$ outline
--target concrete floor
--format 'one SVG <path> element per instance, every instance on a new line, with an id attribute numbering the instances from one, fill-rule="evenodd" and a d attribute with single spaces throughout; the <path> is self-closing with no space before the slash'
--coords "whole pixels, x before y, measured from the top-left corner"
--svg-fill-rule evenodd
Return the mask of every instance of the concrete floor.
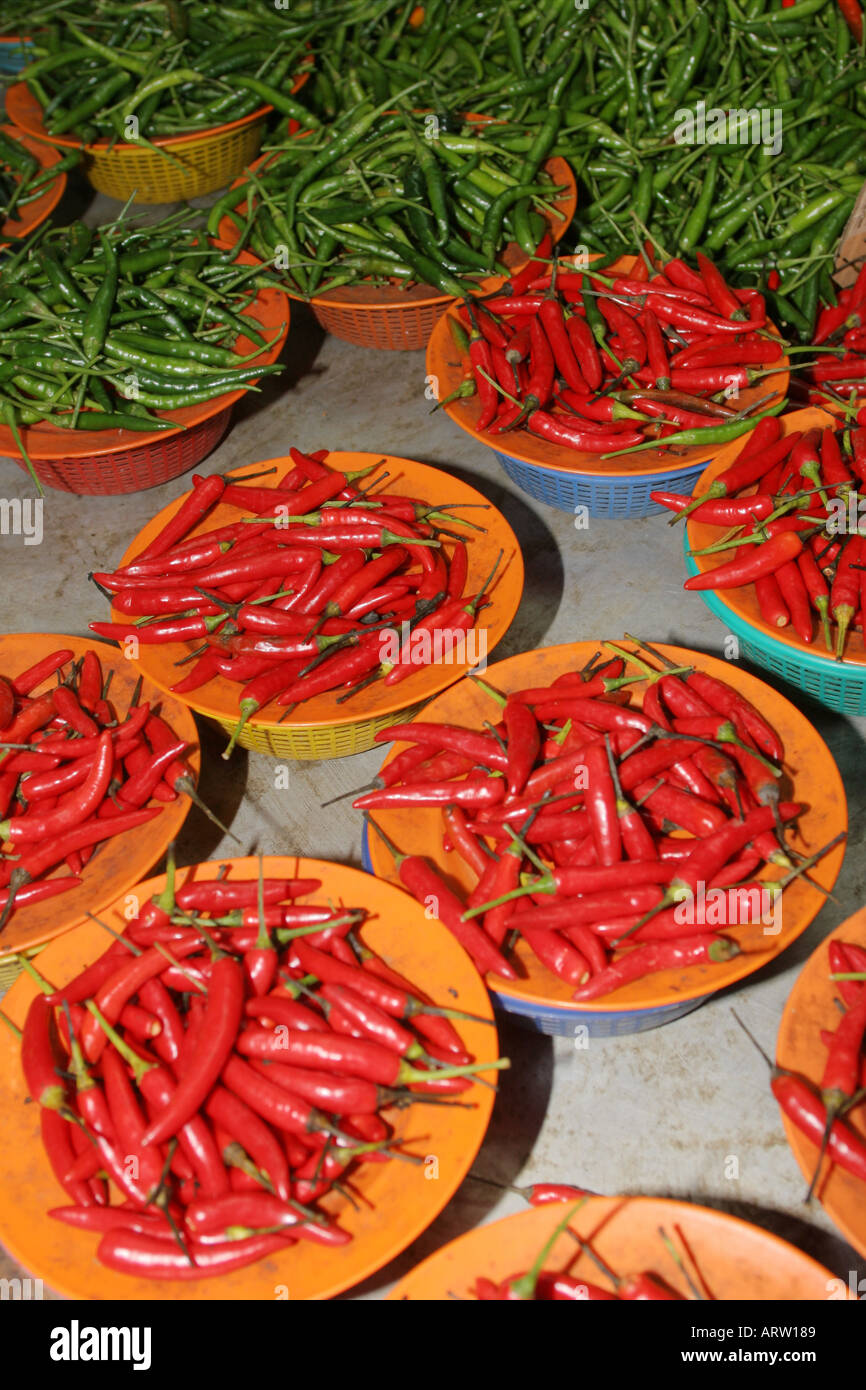
<path id="1" fill-rule="evenodd" d="M 786 1142 L 763 1064 L 730 1016 L 732 1003 L 771 1052 L 784 1003 L 804 960 L 828 932 L 864 903 L 864 720 L 839 717 L 787 689 L 825 737 L 845 780 L 851 819 L 851 837 L 835 897 L 796 945 L 745 984 L 665 1028 L 630 1038 L 594 1041 L 586 1052 L 504 1022 L 499 1043 L 513 1065 L 503 1078 L 491 1126 L 472 1173 L 505 1184 L 559 1179 L 606 1193 L 649 1194 L 693 1200 L 744 1217 L 790 1241 L 846 1280 L 865 1265 L 816 1204 L 804 1205 L 805 1184 Z M 293 316 L 283 375 L 237 409 L 231 432 L 207 462 L 208 471 L 223 471 L 287 453 L 289 446 L 382 451 L 419 459 L 464 477 L 505 513 L 523 547 L 527 581 L 522 605 L 494 660 L 544 645 L 635 631 L 651 641 L 669 641 L 720 655 L 725 632 L 697 595 L 684 595 L 681 537 L 660 520 L 592 523 L 588 530 L 575 530 L 572 518 L 515 492 L 489 451 L 458 430 L 443 414 L 429 415 L 423 354 L 364 351 L 324 335 L 306 311 Z M 0 631 L 42 630 L 86 634 L 88 621 L 104 615 L 103 603 L 87 580 L 88 570 L 113 566 L 140 525 L 188 486 L 184 477 L 158 489 L 124 498 L 81 498 L 53 492 L 45 498 L 43 546 L 25 547 L 21 538 L 0 537 Z M 202 794 L 252 852 L 305 853 L 360 865 L 360 818 L 346 801 L 320 811 L 321 803 L 373 778 L 382 758 L 378 751 L 334 762 L 293 764 L 289 792 L 275 790 L 272 760 L 239 751 L 228 772 L 216 756 L 223 738 L 202 724 Z M 517 1211 L 524 1203 L 470 1176 L 437 1221 L 405 1253 L 346 1298 L 382 1298 L 398 1278 L 433 1251 L 472 1227 Z M 194 809 L 179 840 L 179 863 L 238 852 Z M 61 210 L 95 223 L 112 216 L 117 206 L 77 189 Z M 27 496 L 29 484 L 14 462 L 0 459 L 3 497 Z M 0 1249 L 0 1277 L 17 1269 Z M 731 1180 L 729 1156 L 737 1156 L 739 1177 Z"/>

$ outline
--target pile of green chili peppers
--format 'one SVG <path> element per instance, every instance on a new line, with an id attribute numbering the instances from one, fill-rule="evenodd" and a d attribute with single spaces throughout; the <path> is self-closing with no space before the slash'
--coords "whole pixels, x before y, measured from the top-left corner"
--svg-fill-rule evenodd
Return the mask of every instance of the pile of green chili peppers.
<path id="1" fill-rule="evenodd" d="M 274 282 L 261 265 L 240 266 L 232 262 L 233 253 L 218 251 L 178 213 L 148 227 L 137 227 L 123 217 L 95 232 L 81 224 L 58 230 L 42 229 L 0 263 L 0 419 L 11 428 L 46 421 L 61 428 L 154 430 L 177 427 L 153 412 L 200 404 L 281 368 L 251 364 L 267 344 L 259 321 L 247 311 L 261 288 Z M 231 349 L 241 334 L 255 345 L 248 357 L 240 357 Z"/>
<path id="2" fill-rule="evenodd" d="M 778 0 L 582 0 L 579 9 L 572 0 L 425 0 L 360 0 L 332 7 L 333 25 L 316 43 L 315 76 L 304 98 L 326 122 L 363 94 L 376 105 L 415 82 L 414 105 L 490 114 L 531 129 L 557 107 L 562 117 L 553 151 L 567 157 L 579 178 L 579 210 L 563 246 L 632 252 L 646 234 L 668 255 L 704 250 L 734 283 L 762 283 L 775 315 L 792 334 L 809 338 L 819 297 L 833 303 L 834 251 L 866 173 L 866 51 L 846 26 L 836 0 L 801 0 L 784 10 Z M 701 140 L 712 127 L 720 142 Z"/>
<path id="3" fill-rule="evenodd" d="M 309 116 L 289 95 L 295 75 L 309 54 L 308 46 L 323 22 L 323 16 L 303 15 L 303 5 L 282 9 L 258 0 L 234 0 L 228 4 L 202 0 L 147 0 L 133 5 L 116 0 L 91 0 L 87 3 L 34 4 L 27 22 L 36 55 L 21 76 L 40 105 L 45 128 L 53 135 L 73 134 L 86 142 L 102 137 L 129 142 L 204 130 L 243 118 L 267 102 L 285 116 Z"/>
<path id="4" fill-rule="evenodd" d="M 20 221 L 27 204 L 42 195 L 51 181 L 67 168 L 71 167 L 79 161 L 78 151 L 73 151 L 49 169 L 43 170 L 37 158 L 17 140 L 0 130 L 0 223 L 15 218 Z"/>
<path id="5" fill-rule="evenodd" d="M 394 279 L 433 285 L 446 294 L 461 295 L 468 289 L 461 279 L 506 270 L 496 259 L 504 243 L 516 242 L 529 256 L 546 230 L 540 207 L 561 216 L 549 201 L 559 192 L 541 166 L 559 127 L 556 114 L 533 134 L 507 123 L 470 124 L 445 112 L 418 115 L 405 107 L 385 112 L 362 99 L 358 107 L 337 118 L 327 130 L 292 139 L 271 153 L 263 167 L 212 206 L 207 230 L 217 236 L 223 215 L 232 218 L 242 242 L 262 259 L 279 266 L 281 250 L 294 287 L 307 296 L 363 280 Z"/>

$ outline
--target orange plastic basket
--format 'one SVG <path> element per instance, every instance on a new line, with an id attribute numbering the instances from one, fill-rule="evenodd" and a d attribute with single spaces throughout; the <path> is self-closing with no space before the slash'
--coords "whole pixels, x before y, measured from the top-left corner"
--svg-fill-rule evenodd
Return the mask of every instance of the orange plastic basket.
<path id="1" fill-rule="evenodd" d="M 431 286 L 415 285 L 404 287 L 397 282 L 384 286 L 363 283 L 326 292 L 309 300 L 289 289 L 290 297 L 309 304 L 316 319 L 325 331 L 354 345 L 385 350 L 417 350 L 425 347 L 440 316 L 453 301 L 452 297 L 438 292 Z M 543 214 L 555 243 L 560 240 L 573 219 L 577 204 L 577 185 L 566 159 L 555 157 L 546 161 L 544 169 L 556 185 L 566 185 L 565 192 L 550 205 L 557 211 Z M 511 270 L 526 262 L 527 256 L 516 243 L 509 243 L 500 258 Z M 220 221 L 220 237 L 232 245 L 238 238 L 238 230 L 227 215 Z M 266 154 L 252 166 L 254 171 L 264 168 L 275 156 Z"/>
<path id="2" fill-rule="evenodd" d="M 246 392 L 242 387 L 201 404 L 155 413 L 177 424 L 177 430 L 152 432 L 67 430 L 45 423 L 20 428 L 23 442 L 41 482 L 49 488 L 86 495 L 114 495 L 152 488 L 185 473 L 201 461 L 218 444 L 228 428 L 232 407 Z M 289 301 L 282 290 L 275 287 L 262 290 L 243 313 L 261 323 L 268 342 L 259 359 L 261 366 L 275 362 L 281 352 L 289 326 Z M 9 427 L 0 426 L 0 455 L 13 457 L 22 469 L 27 468 Z M 242 335 L 235 345 L 240 356 L 252 352 L 256 345 Z M 242 252 L 236 257 L 238 264 L 251 265 L 258 263 L 250 254 Z"/>
<path id="3" fill-rule="evenodd" d="M 27 132 L 51 144 L 67 148 L 82 147 L 84 172 L 95 189 L 123 202 L 134 196 L 139 204 L 162 204 L 198 197 L 226 186 L 256 156 L 265 130 L 266 118 L 273 108 L 266 103 L 243 118 L 202 131 L 155 139 L 151 142 L 166 154 L 161 154 L 152 148 L 102 139 L 88 145 L 69 135 L 52 135 L 43 124 L 41 106 L 22 81 L 7 89 L 6 106 L 9 116 Z M 296 93 L 309 77 L 309 66 L 295 78 L 291 91 Z"/>
<path id="4" fill-rule="evenodd" d="M 52 179 L 38 197 L 16 209 L 15 214 L 0 225 L 0 249 L 9 243 L 2 241 L 3 236 L 22 239 L 48 219 L 61 199 L 66 188 L 66 174 L 61 172 Z M 5 134 L 16 140 L 38 160 L 42 169 L 48 171 L 62 159 L 58 150 L 35 139 L 14 126 L 8 124 L 0 127 Z"/>

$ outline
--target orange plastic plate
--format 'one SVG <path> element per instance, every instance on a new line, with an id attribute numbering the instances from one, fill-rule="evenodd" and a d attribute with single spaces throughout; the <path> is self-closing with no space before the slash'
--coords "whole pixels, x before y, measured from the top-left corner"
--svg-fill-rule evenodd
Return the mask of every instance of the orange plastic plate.
<path id="1" fill-rule="evenodd" d="M 447 472 L 411 460 L 371 453 L 337 451 L 328 455 L 327 466 L 349 472 L 379 464 L 389 475 L 385 484 L 370 496 L 392 492 L 440 503 L 484 504 L 487 509 L 461 512 L 474 524 L 487 528 L 484 534 L 465 530 L 469 564 L 466 593 L 475 592 L 490 572 L 501 549 L 504 555 L 490 594 L 491 606 L 482 612 L 477 626 L 485 629 L 488 654 L 508 629 L 520 603 L 525 570 L 518 541 L 504 517 L 478 492 Z M 336 703 L 341 690 L 320 695 L 300 705 L 284 726 L 319 727 L 351 719 L 365 720 L 404 708 L 434 695 L 463 676 L 469 665 L 441 663 L 425 667 L 389 689 L 377 682 L 342 705 Z M 196 644 L 141 645 L 138 665 L 159 688 L 166 690 L 182 677 L 175 663 Z M 213 718 L 236 720 L 242 687 L 219 676 L 194 693 L 189 702 L 194 709 Z M 121 561 L 128 564 L 164 526 L 185 499 L 179 498 L 161 511 L 134 539 Z M 199 534 L 239 520 L 245 513 L 221 503 L 192 534 Z M 276 473 L 256 480 L 256 486 L 271 486 L 293 466 L 290 457 L 278 457 L 250 465 L 251 471 L 275 465 Z M 249 722 L 254 726 L 274 725 L 280 713 L 264 719 L 257 715 Z"/>
<path id="2" fill-rule="evenodd" d="M 0 1149 L 0 1239 L 17 1261 L 52 1289 L 73 1299 L 174 1300 L 328 1299 L 362 1281 L 406 1248 L 440 1213 L 466 1175 L 483 1141 L 496 1092 L 479 1084 L 459 1096 L 475 1108 L 424 1106 L 386 1113 L 406 1152 L 436 1159 L 438 1177 L 431 1181 L 429 1163 L 360 1164 L 351 1181 L 360 1198 L 357 1210 L 336 1193 L 320 1204 L 353 1236 L 352 1242 L 335 1250 L 303 1242 L 257 1264 L 219 1278 L 188 1282 L 143 1281 L 106 1269 L 96 1259 L 98 1236 L 74 1231 L 43 1213 L 67 1202 L 42 1150 L 36 1106 L 28 1102 L 15 1039 L 5 1027 L 0 1035 L 0 1111 L 3 1115 L 4 1141 Z M 371 916 L 362 931 L 363 939 L 400 973 L 418 984 L 438 1005 L 457 1008 L 491 1021 L 455 1024 L 474 1057 L 494 1061 L 499 1055 L 488 995 L 470 959 L 441 924 L 426 918 L 423 908 L 400 891 L 357 869 L 316 859 L 265 856 L 264 874 L 321 878 L 323 887 L 308 900 L 366 907 Z M 92 922 L 54 941 L 39 957 L 39 971 L 53 983 L 61 986 L 104 951 L 109 936 Z M 20 1026 L 37 986 L 22 974 L 2 1001 L 3 1011 Z M 178 883 L 215 878 L 221 864 L 212 861 L 178 872 Z M 256 858 L 229 859 L 230 878 L 255 878 L 259 866 Z M 115 930 L 123 930 L 127 905 L 123 897 L 100 914 Z M 142 903 L 164 886 L 163 876 L 141 883 L 136 891 Z M 484 1079 L 495 1083 L 497 1072 L 487 1072 Z"/>
<path id="3" fill-rule="evenodd" d="M 24 951 L 41 944 L 81 922 L 88 911 L 98 914 L 104 906 L 122 895 L 159 861 L 171 841 L 176 839 L 191 806 L 188 796 L 181 796 L 175 801 L 162 804 L 161 814 L 132 831 L 103 842 L 82 872 L 82 884 L 66 893 L 14 912 L 0 936 L 0 957 L 8 953 Z M 71 649 L 78 659 L 89 649 L 97 650 L 105 676 L 113 672 L 108 698 L 121 715 L 127 709 L 139 674 L 131 662 L 124 659 L 116 648 L 99 641 L 65 634 L 0 634 L 0 673 L 15 675 L 58 649 Z M 146 678 L 140 696 L 141 703 L 160 704 L 163 717 L 189 747 L 186 757 L 197 781 L 200 765 L 197 729 L 188 709 L 178 699 L 162 697 Z M 51 688 L 53 677 L 35 692 Z M 65 876 L 68 871 L 64 868 L 49 877 Z"/>
<path id="4" fill-rule="evenodd" d="M 835 1001 L 839 986 L 831 982 L 828 950 L 830 941 L 836 939 L 866 947 L 866 910 L 865 906 L 845 921 L 824 939 L 809 958 L 798 977 L 785 1006 L 779 1030 L 776 1053 L 778 1065 L 797 1073 L 819 1087 L 827 1053 L 819 1037 L 822 1029 L 835 1030 L 841 1017 Z M 825 1159 L 816 1189 L 816 1195 L 834 1223 L 858 1252 L 866 1257 L 866 1197 L 863 1184 L 853 1175 Z M 807 1183 L 811 1181 L 818 1158 L 818 1148 L 782 1113 L 782 1120 L 788 1141 Z M 866 1142 L 866 1119 L 862 1105 L 846 1117 L 846 1123 Z"/>
<path id="5" fill-rule="evenodd" d="M 798 637 L 791 626 L 780 629 L 772 626 L 764 620 L 756 598 L 754 583 L 737 589 L 714 591 L 715 598 L 737 615 L 783 646 L 808 653 L 834 664 L 834 655 L 826 651 L 822 635 L 818 631 L 812 644 L 807 646 Z M 823 409 L 811 407 L 788 413 L 781 417 L 783 435 L 815 428 L 838 427 L 838 419 Z M 694 496 L 703 496 L 717 475 L 733 463 L 744 443 L 742 439 L 718 452 L 695 484 Z M 725 534 L 725 530 L 690 518 L 686 521 L 690 550 L 699 550 L 722 539 Z M 863 634 L 852 629 L 847 638 L 844 662 L 859 665 L 866 665 L 866 651 Z M 701 573 L 709 572 L 731 558 L 731 552 L 705 556 L 696 555 L 693 560 Z"/>
<path id="6" fill-rule="evenodd" d="M 752 1224 L 714 1210 L 684 1202 L 653 1197 L 589 1197 L 568 1226 L 585 1239 L 618 1277 L 650 1270 L 687 1298 L 693 1297 L 683 1275 L 661 1241 L 659 1226 L 665 1230 L 704 1297 L 721 1301 L 823 1301 L 842 1284 L 827 1269 L 786 1242 Z M 474 1287 L 479 1275 L 497 1283 L 529 1269 L 570 1205 L 556 1203 L 527 1210 L 473 1230 L 431 1255 L 396 1286 L 388 1299 L 438 1301 L 475 1298 Z M 544 1265 L 546 1270 L 564 1271 L 610 1290 L 611 1284 L 564 1231 Z"/>
<path id="7" fill-rule="evenodd" d="M 824 896 L 801 878 L 794 881 L 784 893 L 781 932 L 776 936 L 764 935 L 761 924 L 731 928 L 743 952 L 729 961 L 658 972 L 593 1001 L 574 1003 L 571 988 L 543 967 L 524 942 L 517 943 L 516 954 L 527 975 L 517 984 L 489 976 L 492 987 L 504 998 L 574 1009 L 576 1013 L 628 1011 L 662 1006 L 705 995 L 742 980 L 779 954 L 806 929 L 824 904 Z M 796 707 L 759 680 L 734 665 L 687 649 L 657 643 L 657 649 L 680 665 L 693 665 L 729 683 L 761 710 L 783 739 L 786 751 L 785 769 L 794 787 L 794 798 L 808 807 L 799 820 L 800 833 L 794 847 L 808 855 L 847 828 L 847 808 L 842 780 L 826 744 Z M 460 858 L 442 850 L 442 821 L 438 809 L 372 811 L 373 818 L 405 853 L 426 855 L 444 871 L 463 894 L 476 882 Z M 490 666 L 483 679 L 503 693 L 547 684 L 565 671 L 581 669 L 601 646 L 595 642 L 582 642 L 527 652 Z M 424 722 L 451 722 L 480 728 L 483 719 L 496 718 L 496 705 L 468 678 L 433 701 L 424 711 Z M 837 878 L 845 852 L 842 843 L 816 865 L 812 876 L 829 891 Z M 393 861 L 377 836 L 370 832 L 368 848 L 376 875 L 395 880 Z M 633 703 L 641 704 L 641 685 L 636 684 Z M 389 757 L 405 745 L 395 744 Z"/>
<path id="8" fill-rule="evenodd" d="M 442 408 L 458 426 L 478 442 L 519 461 L 566 473 L 578 472 L 598 476 L 638 476 L 698 464 L 715 452 L 712 445 L 685 447 L 667 445 L 661 448 L 625 454 L 606 460 L 598 454 L 564 448 L 522 430 L 496 435 L 476 430 L 475 423 L 479 416 L 479 405 L 476 397 L 455 400 Z M 456 348 L 448 321 L 458 310 L 452 305 L 438 320 L 429 341 L 427 352 L 427 375 L 437 379 L 440 401 L 456 389 L 463 379 L 467 365 Z M 735 407 L 742 410 L 767 397 L 761 407 L 762 411 L 781 404 L 787 392 L 789 377 L 787 358 L 783 358 L 779 369 L 755 386 L 741 392 Z M 635 264 L 636 257 L 624 256 L 613 263 L 604 273 L 628 275 Z M 502 283 L 501 277 L 482 282 L 478 291 L 480 296 L 494 292 Z M 571 258 L 563 257 L 559 264 L 567 269 Z"/>

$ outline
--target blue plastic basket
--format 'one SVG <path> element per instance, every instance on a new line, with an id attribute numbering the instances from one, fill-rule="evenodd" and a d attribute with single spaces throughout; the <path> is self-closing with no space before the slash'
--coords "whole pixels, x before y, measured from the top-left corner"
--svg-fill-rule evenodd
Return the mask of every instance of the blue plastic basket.
<path id="1" fill-rule="evenodd" d="M 697 591 L 708 608 L 739 641 L 742 655 L 755 664 L 781 677 L 834 711 L 850 715 L 866 715 L 866 666 L 836 661 L 828 654 L 808 651 L 783 639 L 772 637 L 734 612 L 718 592 L 710 590 Z M 688 553 L 689 540 L 686 532 L 684 538 L 686 569 L 690 576 L 698 573 L 698 567 Z"/>
<path id="2" fill-rule="evenodd" d="M 677 1003 L 640 1010 L 619 1010 L 602 1013 L 520 1000 L 491 989 L 490 994 L 494 1009 L 527 1030 L 554 1036 L 565 1036 L 580 1039 L 625 1036 L 658 1028 L 693 1011 L 707 1000 L 709 994 Z M 365 823 L 362 834 L 362 867 L 372 875 L 373 867 L 369 852 L 369 830 Z"/>
<path id="3" fill-rule="evenodd" d="M 534 498 L 557 509 L 571 513 L 579 506 L 586 507 L 590 516 L 613 519 L 640 518 L 666 510 L 650 500 L 650 493 L 656 490 L 681 492 L 691 495 L 694 485 L 706 467 L 707 459 L 680 469 L 623 475 L 595 474 L 549 468 L 512 457 L 494 449 L 495 456 L 510 479 L 520 488 Z"/>
<path id="4" fill-rule="evenodd" d="M 15 38 L 0 38 L 0 74 L 6 74 L 11 75 L 19 73 L 33 58 L 33 46 L 31 40 Z"/>

